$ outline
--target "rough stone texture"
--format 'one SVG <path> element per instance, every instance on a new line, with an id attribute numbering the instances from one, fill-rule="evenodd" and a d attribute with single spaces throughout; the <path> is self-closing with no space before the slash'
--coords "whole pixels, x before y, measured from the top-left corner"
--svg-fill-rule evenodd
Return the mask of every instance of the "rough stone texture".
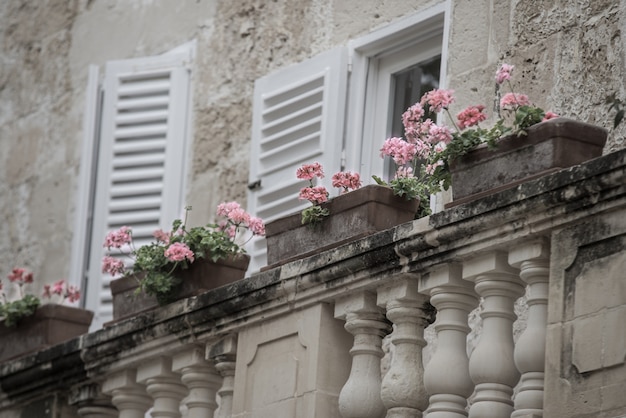
<path id="1" fill-rule="evenodd" d="M 194 140 L 189 163 L 186 203 L 193 205 L 191 224 L 206 223 L 218 202 L 235 199 L 245 204 L 253 85 L 255 79 L 279 68 L 303 60 L 398 19 L 439 3 L 435 0 L 412 2 L 393 0 L 383 2 L 255 0 L 146 1 L 84 0 L 35 2 L 15 0 L 0 3 L 0 214 L 5 220 L 0 227 L 0 250 L 11 263 L 28 265 L 46 282 L 67 276 L 70 251 L 82 137 L 81 126 L 88 64 L 104 65 L 105 61 L 160 54 L 195 38 L 198 44 L 193 77 Z M 622 32 L 625 1 L 541 2 L 471 0 L 452 2 L 447 84 L 456 90 L 459 97 L 454 113 L 471 103 L 482 102 L 491 107 L 494 89 L 493 72 L 502 59 L 516 65 L 516 85 L 540 104 L 563 115 L 610 128 L 612 120 L 604 103 L 605 96 L 615 92 L 621 97 L 626 96 Z M 611 133 L 605 152 L 623 147 L 624 124 Z M 1 274 L 11 267 L 4 262 Z"/>

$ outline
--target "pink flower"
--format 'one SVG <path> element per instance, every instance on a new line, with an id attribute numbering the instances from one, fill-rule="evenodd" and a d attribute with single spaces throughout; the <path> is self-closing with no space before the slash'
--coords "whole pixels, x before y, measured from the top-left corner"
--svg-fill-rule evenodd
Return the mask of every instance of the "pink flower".
<path id="1" fill-rule="evenodd" d="M 411 167 L 399 167 L 395 175 L 395 179 L 400 178 L 407 178 L 414 177 L 413 170 Z"/>
<path id="2" fill-rule="evenodd" d="M 420 103 L 416 103 L 410 107 L 403 113 L 402 118 L 403 124 L 406 130 L 414 129 L 420 122 L 425 113 L 423 108 Z"/>
<path id="3" fill-rule="evenodd" d="M 42 296 L 46 298 L 51 298 L 52 296 L 51 290 L 51 286 L 49 285 L 44 285 L 44 289 L 43 294 Z"/>
<path id="4" fill-rule="evenodd" d="M 381 150 L 381 157 L 386 155 L 391 156 L 398 165 L 405 165 L 415 157 L 417 150 L 416 145 L 403 140 L 402 138 L 396 137 L 386 139 Z"/>
<path id="5" fill-rule="evenodd" d="M 125 273 L 124 272 L 125 267 L 123 261 L 110 256 L 105 256 L 102 261 L 102 272 L 107 273 L 113 276 Z"/>
<path id="6" fill-rule="evenodd" d="M 317 162 L 310 164 L 303 164 L 302 167 L 298 168 L 296 172 L 296 178 L 304 180 L 311 180 L 316 177 L 320 178 L 324 178 L 323 167 Z"/>
<path id="7" fill-rule="evenodd" d="M 51 293 L 53 294 L 62 295 L 64 291 L 65 284 L 65 280 L 61 279 L 53 284 L 51 288 Z"/>
<path id="8" fill-rule="evenodd" d="M 440 142 L 434 146 L 434 151 L 438 153 L 439 153 L 443 152 L 446 148 L 446 143 L 442 142 Z"/>
<path id="9" fill-rule="evenodd" d="M 8 277 L 9 281 L 14 283 L 16 282 L 20 283 L 24 283 L 25 282 L 24 277 L 25 272 L 26 274 L 26 270 L 22 268 L 13 268 L 11 272 L 7 277 Z"/>
<path id="10" fill-rule="evenodd" d="M 543 119 L 542 118 L 542 122 L 552 119 L 557 118 L 560 116 L 550 111 L 547 112 L 546 112 Z"/>
<path id="11" fill-rule="evenodd" d="M 157 241 L 165 244 L 169 244 L 170 239 L 169 234 L 161 229 L 159 229 L 154 231 L 153 235 L 156 239 Z"/>
<path id="12" fill-rule="evenodd" d="M 229 215 L 232 211 L 241 209 L 241 208 L 240 204 L 234 201 L 230 202 L 224 202 L 220 203 L 217 207 L 217 215 L 220 216 L 228 217 Z"/>
<path id="13" fill-rule="evenodd" d="M 250 219 L 250 215 L 244 210 L 242 208 L 238 208 L 231 211 L 228 215 L 228 217 L 233 223 L 238 225 L 244 223 L 242 224 L 246 224 L 248 223 Z"/>
<path id="14" fill-rule="evenodd" d="M 428 92 L 421 98 L 420 104 L 424 107 L 426 103 L 431 107 L 431 111 L 438 112 L 449 107 L 455 100 L 453 96 L 454 90 L 436 89 Z"/>
<path id="15" fill-rule="evenodd" d="M 429 135 L 427 139 L 431 144 L 435 144 L 440 142 L 444 142 L 446 144 L 450 143 L 452 139 L 452 134 L 447 126 L 432 125 L 429 131 Z"/>
<path id="16" fill-rule="evenodd" d="M 261 218 L 255 217 L 250 217 L 250 219 L 248 223 L 248 226 L 251 232 L 255 235 L 264 236 L 265 234 L 265 227 L 264 223 Z"/>
<path id="17" fill-rule="evenodd" d="M 500 102 L 501 108 L 509 110 L 514 110 L 522 106 L 527 106 L 532 105 L 527 95 L 523 94 L 507 93 L 502 98 Z"/>
<path id="18" fill-rule="evenodd" d="M 425 169 L 426 173 L 430 175 L 433 175 L 437 167 L 441 166 L 444 164 L 442 160 L 438 160 L 438 161 L 432 164 L 428 164 Z"/>
<path id="19" fill-rule="evenodd" d="M 324 186 L 317 186 L 313 187 L 308 187 L 302 188 L 299 195 L 299 199 L 303 200 L 307 200 L 314 204 L 320 204 L 328 201 L 328 192 Z"/>
<path id="20" fill-rule="evenodd" d="M 359 173 L 354 173 L 349 171 L 347 172 L 338 172 L 333 175 L 332 179 L 332 183 L 333 187 L 344 188 L 345 193 L 350 189 L 357 190 L 362 184 Z"/>
<path id="21" fill-rule="evenodd" d="M 515 66 L 503 63 L 497 71 L 496 74 L 496 80 L 497 84 L 502 84 L 505 80 L 510 80 L 512 71 L 514 67 Z"/>
<path id="22" fill-rule="evenodd" d="M 487 119 L 487 115 L 481 112 L 485 109 L 485 105 L 476 105 L 474 106 L 470 106 L 461 112 L 457 115 L 458 125 L 460 129 L 477 125 L 478 123 Z"/>
<path id="23" fill-rule="evenodd" d="M 168 247 L 165 251 L 164 254 L 167 259 L 174 262 L 184 261 L 186 259 L 192 262 L 194 261 L 194 254 L 186 244 L 177 242 Z"/>
<path id="24" fill-rule="evenodd" d="M 119 230 L 110 232 L 105 238 L 104 247 L 111 248 L 120 248 L 126 244 L 130 244 L 132 240 L 131 233 L 131 229 L 126 226 L 122 226 Z"/>
<path id="25" fill-rule="evenodd" d="M 73 303 L 78 301 L 80 298 L 80 292 L 78 288 L 76 286 L 70 285 L 67 289 L 65 296 L 69 301 Z"/>

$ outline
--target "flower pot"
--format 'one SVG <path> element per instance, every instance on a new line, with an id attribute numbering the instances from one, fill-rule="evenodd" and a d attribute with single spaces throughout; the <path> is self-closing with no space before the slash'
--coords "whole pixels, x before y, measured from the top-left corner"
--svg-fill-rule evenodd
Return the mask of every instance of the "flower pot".
<path id="1" fill-rule="evenodd" d="M 526 136 L 510 136 L 499 139 L 496 150 L 489 150 L 484 144 L 450 163 L 451 168 L 453 201 L 447 204 L 446 208 L 471 201 L 513 187 L 530 180 L 586 161 L 601 156 L 607 137 L 607 132 L 604 128 L 564 118 L 557 118 L 529 127 Z"/>
<path id="2" fill-rule="evenodd" d="M 83 309 L 55 304 L 47 304 L 39 307 L 32 316 L 22 318 L 15 327 L 5 327 L 4 321 L 0 321 L 0 362 L 38 351 L 87 333 L 93 317 L 93 312 Z"/>
<path id="3" fill-rule="evenodd" d="M 321 206 L 329 210 L 330 215 L 317 224 L 301 225 L 301 211 L 268 223 L 266 227 L 267 254 L 268 264 L 264 269 L 269 269 L 293 260 L 311 255 L 395 226 L 413 220 L 419 206 L 419 199 L 409 200 L 394 195 L 390 188 L 378 185 L 370 185 L 336 197 Z"/>
<path id="4" fill-rule="evenodd" d="M 178 300 L 197 295 L 244 278 L 250 259 L 248 255 L 242 254 L 235 257 L 221 260 L 215 262 L 205 259 L 198 259 L 190 265 L 188 269 L 179 270 L 176 274 L 182 279 L 182 283 L 173 299 Z M 105 326 L 133 316 L 159 307 L 156 297 L 137 291 L 139 284 L 137 276 L 129 276 L 113 280 L 110 284 L 113 302 L 113 321 L 109 322 Z"/>

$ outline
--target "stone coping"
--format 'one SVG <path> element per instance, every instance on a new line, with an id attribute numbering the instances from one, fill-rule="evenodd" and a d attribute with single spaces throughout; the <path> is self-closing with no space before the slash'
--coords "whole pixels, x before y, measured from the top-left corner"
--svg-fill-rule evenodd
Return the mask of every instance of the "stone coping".
<path id="1" fill-rule="evenodd" d="M 384 282 L 406 274 L 422 274 L 430 267 L 466 256 L 474 252 L 524 239 L 548 234 L 552 229 L 571 223 L 597 212 L 626 206 L 626 150 L 621 150 L 498 193 L 367 237 L 348 244 L 253 275 L 246 279 L 123 321 L 114 326 L 85 335 L 50 348 L 0 365 L 0 390 L 10 396 L 52 385 L 69 385 L 91 378 L 96 379 L 107 372 L 143 359 L 148 355 L 175 349 L 182 343 L 215 341 L 243 326 L 321 301 L 331 301 L 348 290 L 374 288 Z"/>

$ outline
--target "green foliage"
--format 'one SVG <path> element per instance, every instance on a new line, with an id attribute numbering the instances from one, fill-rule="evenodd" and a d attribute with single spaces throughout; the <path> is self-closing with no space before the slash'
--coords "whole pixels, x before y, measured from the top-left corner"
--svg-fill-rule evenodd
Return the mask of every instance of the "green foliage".
<path id="1" fill-rule="evenodd" d="M 15 327 L 22 318 L 33 315 L 40 304 L 40 299 L 32 295 L 27 294 L 21 299 L 0 304 L 0 317 L 4 317 L 5 326 L 10 327 Z"/>
<path id="2" fill-rule="evenodd" d="M 306 224 L 315 225 L 319 223 L 326 217 L 329 215 L 329 210 L 318 205 L 314 205 L 307 208 L 302 211 L 302 224 Z"/>
<path id="3" fill-rule="evenodd" d="M 171 272 L 155 271 L 147 271 L 138 290 L 141 290 L 148 294 L 156 297 L 157 301 L 161 306 L 169 303 L 176 299 L 177 290 L 182 281 Z"/>
<path id="4" fill-rule="evenodd" d="M 237 244 L 233 242 L 225 231 L 218 230 L 217 225 L 209 224 L 203 227 L 194 227 L 187 231 L 185 237 L 185 242 L 198 258 L 210 258 L 213 262 L 244 251 Z"/>

